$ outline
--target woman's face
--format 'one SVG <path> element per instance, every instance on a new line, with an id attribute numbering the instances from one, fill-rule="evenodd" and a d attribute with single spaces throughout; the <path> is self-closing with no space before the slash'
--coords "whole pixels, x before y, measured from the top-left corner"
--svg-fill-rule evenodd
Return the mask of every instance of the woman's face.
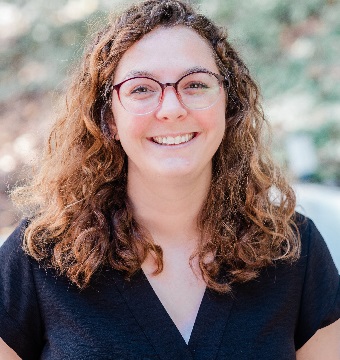
<path id="1" fill-rule="evenodd" d="M 219 146 L 223 137 L 225 129 L 225 111 L 226 99 L 223 87 L 216 103 L 212 106 L 203 110 L 192 110 L 185 107 L 179 100 L 173 87 L 165 87 L 163 101 L 154 111 L 145 115 L 134 115 L 125 110 L 118 98 L 117 92 L 113 91 L 112 109 L 115 123 L 114 131 L 128 157 L 128 177 L 133 171 L 137 175 L 155 178 L 164 177 L 202 176 L 211 174 L 212 158 Z M 114 85 L 139 74 L 144 74 L 163 83 L 174 83 L 191 69 L 200 68 L 219 74 L 211 49 L 205 40 L 193 30 L 183 26 L 178 26 L 169 28 L 157 28 L 146 35 L 125 52 L 116 69 L 114 80 Z M 183 140 L 187 141 L 179 144 L 170 144 Z"/>

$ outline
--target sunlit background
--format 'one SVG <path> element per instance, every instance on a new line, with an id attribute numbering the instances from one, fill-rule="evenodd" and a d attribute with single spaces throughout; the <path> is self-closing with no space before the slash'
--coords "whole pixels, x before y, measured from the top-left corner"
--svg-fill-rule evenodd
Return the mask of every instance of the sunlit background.
<path id="1" fill-rule="evenodd" d="M 335 0 L 205 0 L 196 2 L 204 13 L 213 18 L 220 24 L 227 27 L 231 41 L 244 58 L 262 90 L 265 112 L 273 127 L 273 150 L 276 160 L 287 170 L 295 184 L 298 195 L 299 210 L 313 218 L 328 242 L 339 269 L 340 266 L 340 156 L 340 2 Z M 57 112 L 56 104 L 67 83 L 67 75 L 81 55 L 86 38 L 105 21 L 106 13 L 126 5 L 127 1 L 111 0 L 61 0 L 57 1 L 31 0 L 0 1 L 0 225 L 0 243 L 13 228 L 20 217 L 9 201 L 7 193 L 24 176 L 22 169 L 28 169 L 40 152 L 41 145 Z"/>

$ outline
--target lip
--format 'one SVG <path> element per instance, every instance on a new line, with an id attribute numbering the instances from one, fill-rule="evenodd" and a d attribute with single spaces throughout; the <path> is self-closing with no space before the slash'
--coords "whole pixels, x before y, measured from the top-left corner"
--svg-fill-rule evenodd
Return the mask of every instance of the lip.
<path id="1" fill-rule="evenodd" d="M 182 132 L 184 133 L 170 134 L 164 134 L 151 137 L 148 138 L 148 140 L 157 145 L 164 147 L 176 147 L 185 145 L 189 143 L 197 137 L 199 133 L 197 132 Z"/>

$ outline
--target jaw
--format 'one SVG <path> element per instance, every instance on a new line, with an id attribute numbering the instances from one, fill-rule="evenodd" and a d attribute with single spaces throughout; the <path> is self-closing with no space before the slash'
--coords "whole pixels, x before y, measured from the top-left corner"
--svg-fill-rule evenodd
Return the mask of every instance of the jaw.
<path id="1" fill-rule="evenodd" d="M 205 184 L 207 178 L 210 185 L 212 170 L 212 162 L 210 161 L 205 164 L 197 164 L 197 159 L 184 156 L 164 156 L 162 157 L 154 158 L 148 165 L 148 171 L 145 171 L 145 167 L 143 167 L 143 171 L 139 166 L 140 165 L 128 160 L 128 182 L 137 183 L 148 188 L 157 193 L 158 191 L 168 193 L 170 194 L 173 191 L 182 193 L 194 189 L 197 185 L 203 181 Z"/>

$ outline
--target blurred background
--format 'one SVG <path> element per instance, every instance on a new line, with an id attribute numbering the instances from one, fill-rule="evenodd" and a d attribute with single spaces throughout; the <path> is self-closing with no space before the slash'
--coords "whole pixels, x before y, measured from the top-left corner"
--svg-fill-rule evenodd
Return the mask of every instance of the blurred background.
<path id="1" fill-rule="evenodd" d="M 262 90 L 264 110 L 273 127 L 273 151 L 276 159 L 290 175 L 298 195 L 298 210 L 310 216 L 320 229 L 328 243 L 338 268 L 340 268 L 340 141 L 340 0 L 196 0 L 202 12 L 213 18 L 221 25 L 227 27 L 230 40 L 242 55 Z M 25 175 L 24 169 L 29 169 L 39 153 L 51 123 L 57 114 L 57 104 L 66 86 L 67 76 L 81 55 L 87 37 L 104 22 L 107 12 L 124 6 L 131 1 L 107 0 L 61 0 L 57 1 L 29 0 L 0 1 L 0 213 L 0 244 L 17 223 L 20 216 L 11 204 L 7 194 Z"/>

